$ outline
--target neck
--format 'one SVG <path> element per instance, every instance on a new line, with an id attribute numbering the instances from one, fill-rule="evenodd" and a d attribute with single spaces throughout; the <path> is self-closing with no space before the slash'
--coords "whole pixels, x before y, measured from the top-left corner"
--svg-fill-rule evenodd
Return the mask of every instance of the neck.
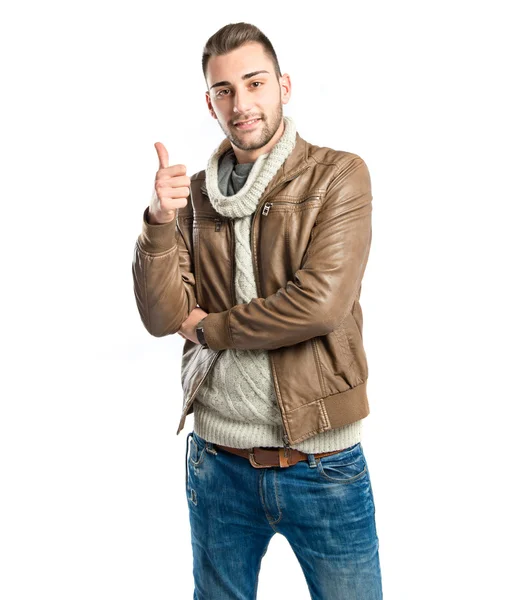
<path id="1" fill-rule="evenodd" d="M 255 162 L 260 155 L 271 152 L 270 151 L 277 143 L 284 133 L 284 118 L 282 118 L 280 125 L 271 140 L 265 145 L 258 149 L 252 150 L 242 150 L 232 143 L 231 144 L 235 154 L 238 164 L 243 164 Z"/>

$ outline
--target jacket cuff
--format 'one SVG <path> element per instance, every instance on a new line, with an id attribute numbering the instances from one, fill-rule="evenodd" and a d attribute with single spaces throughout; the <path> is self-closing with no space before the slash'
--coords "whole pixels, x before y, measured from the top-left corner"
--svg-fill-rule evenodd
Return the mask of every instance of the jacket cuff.
<path id="1" fill-rule="evenodd" d="M 230 311 L 228 310 L 217 313 L 209 313 L 204 319 L 204 335 L 206 342 L 210 349 L 217 350 L 232 348 L 232 342 L 230 337 L 229 326 L 228 324 Z"/>
<path id="2" fill-rule="evenodd" d="M 143 214 L 142 232 L 138 239 L 138 243 L 141 250 L 149 254 L 156 254 L 166 252 L 170 250 L 176 246 L 176 218 L 167 223 L 161 224 L 149 224 L 147 219 L 148 215 L 149 207 L 147 207 Z"/>

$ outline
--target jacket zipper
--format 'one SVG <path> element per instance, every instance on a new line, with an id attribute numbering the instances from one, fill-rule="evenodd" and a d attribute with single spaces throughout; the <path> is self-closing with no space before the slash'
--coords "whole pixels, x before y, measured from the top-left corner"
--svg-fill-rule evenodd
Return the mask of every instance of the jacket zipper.
<path id="1" fill-rule="evenodd" d="M 256 218 L 260 211 L 258 209 L 254 212 L 251 225 L 250 240 L 250 244 L 253 260 L 255 281 L 259 292 L 263 297 L 263 291 L 259 282 L 259 266 L 256 259 L 253 246 L 253 237 Z M 280 188 L 285 184 L 294 179 L 310 167 L 310 165 L 307 165 L 294 173 L 288 179 L 284 180 L 277 185 L 267 194 L 267 198 L 271 196 Z M 289 439 L 283 420 L 282 420 L 284 452 L 285 457 L 287 457 L 290 449 Z M 272 202 L 265 202 L 266 198 L 265 197 L 262 209 L 262 215 L 268 215 Z M 269 360 L 271 367 L 273 377 L 275 377 L 275 370 L 272 361 L 272 357 L 269 352 Z M 275 389 L 276 397 L 278 401 L 278 406 L 281 411 L 277 394 Z"/>
<path id="2" fill-rule="evenodd" d="M 251 225 L 250 236 L 250 244 L 253 261 L 255 282 L 261 297 L 263 297 L 263 293 L 257 272 L 259 269 L 254 251 L 253 240 L 255 223 L 257 215 L 260 213 L 258 209 L 254 212 Z M 288 457 L 290 447 L 289 440 L 284 423 L 282 418 L 282 424 L 283 434 L 282 436 L 284 448 L 284 453 L 285 457 Z M 274 371 L 274 367 L 272 363 L 272 358 L 269 352 L 269 361 L 273 377 L 275 377 Z M 281 410 L 278 397 L 275 389 L 275 393 L 278 403 L 278 408 Z M 263 206 L 265 211 L 265 204 L 271 204 L 266 202 Z"/>

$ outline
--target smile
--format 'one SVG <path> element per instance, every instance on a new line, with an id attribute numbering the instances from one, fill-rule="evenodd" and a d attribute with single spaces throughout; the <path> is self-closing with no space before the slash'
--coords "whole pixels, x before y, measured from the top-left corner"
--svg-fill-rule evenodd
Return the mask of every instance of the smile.
<path id="1" fill-rule="evenodd" d="M 240 129 L 249 129 L 254 127 L 261 119 L 257 118 L 252 120 L 240 123 L 235 124 L 235 128 L 236 127 Z"/>

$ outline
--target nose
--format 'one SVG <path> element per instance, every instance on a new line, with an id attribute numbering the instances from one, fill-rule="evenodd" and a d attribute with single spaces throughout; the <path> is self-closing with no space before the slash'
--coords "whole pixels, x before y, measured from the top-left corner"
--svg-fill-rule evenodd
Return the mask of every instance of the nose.
<path id="1" fill-rule="evenodd" d="M 237 89 L 235 93 L 234 102 L 234 112 L 238 114 L 244 115 L 248 113 L 252 106 L 252 102 L 251 97 L 248 97 L 248 91 L 245 89 Z"/>

